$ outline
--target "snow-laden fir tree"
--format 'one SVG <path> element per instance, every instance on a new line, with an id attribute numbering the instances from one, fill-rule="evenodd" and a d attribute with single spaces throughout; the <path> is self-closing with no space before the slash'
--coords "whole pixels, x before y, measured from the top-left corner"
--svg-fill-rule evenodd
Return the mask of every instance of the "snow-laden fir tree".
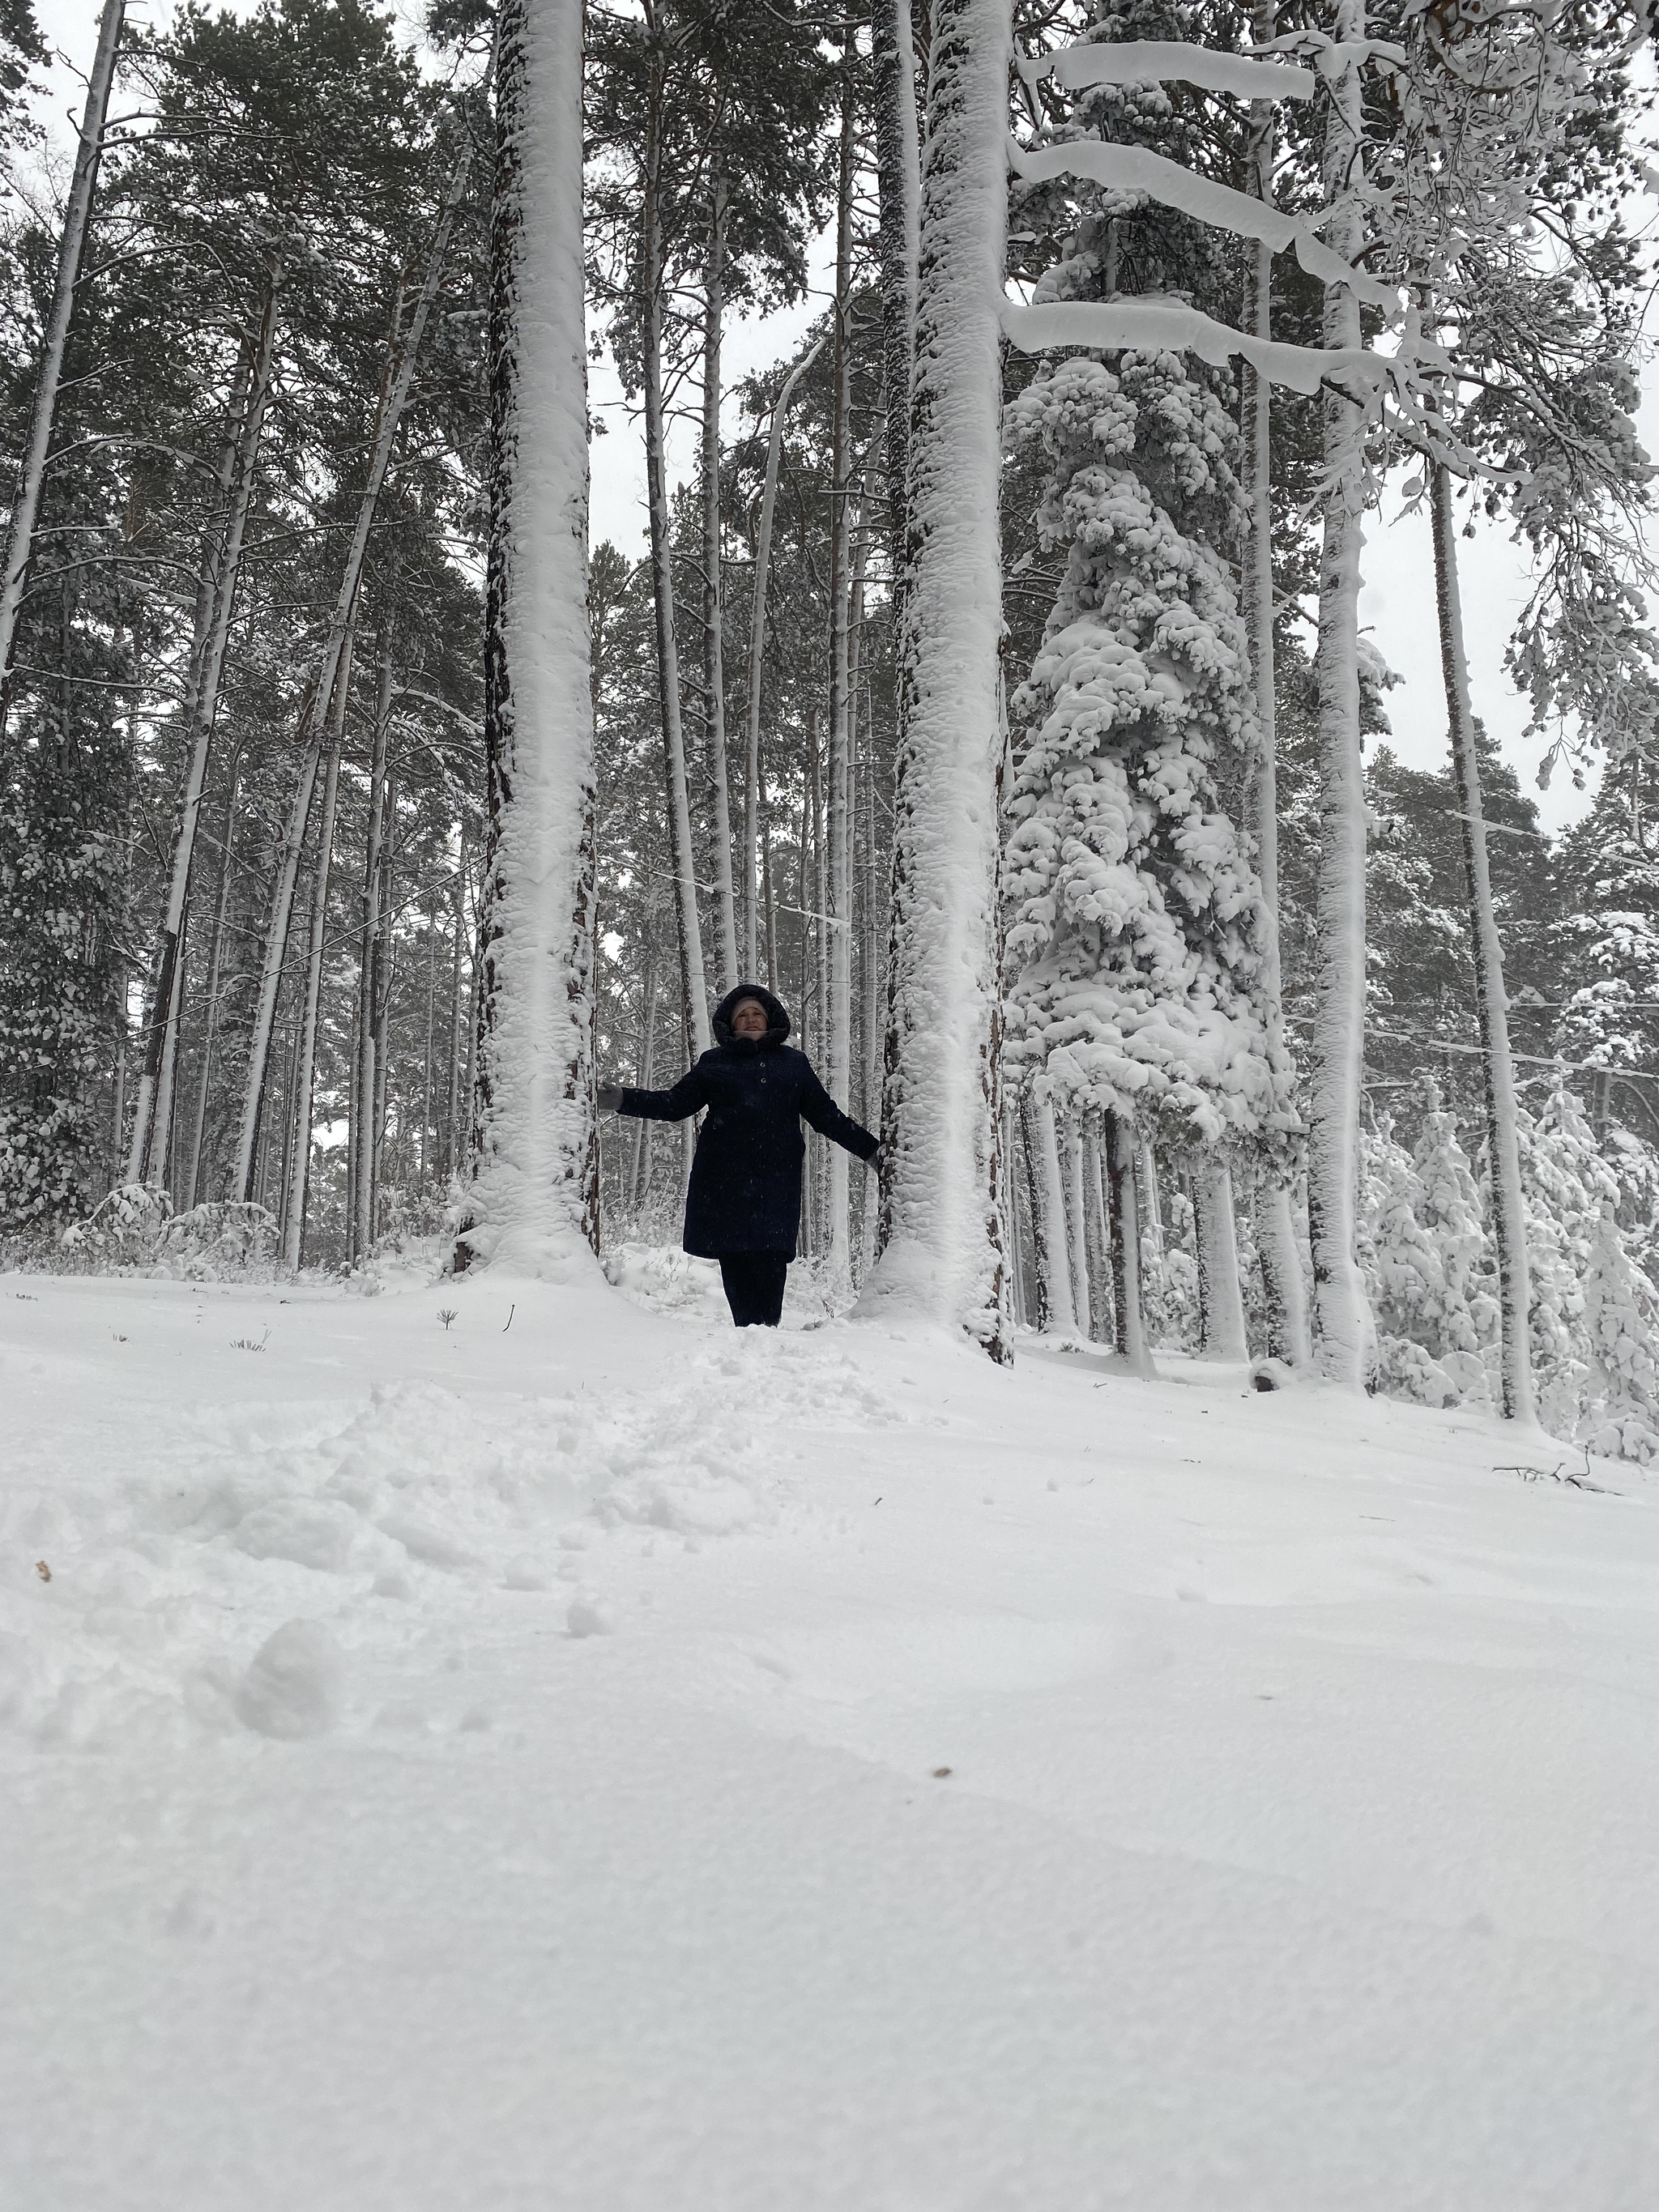
<path id="1" fill-rule="evenodd" d="M 1498 1319 L 1479 1182 L 1472 1163 L 1461 1141 L 1455 1117 L 1442 1103 L 1437 1085 L 1425 1085 L 1424 1109 L 1413 1162 L 1422 1194 L 1420 1223 L 1437 1253 L 1443 1287 L 1443 1303 L 1437 1322 L 1436 1357 L 1465 1397 L 1485 1395 L 1488 1382 L 1485 1364 L 1498 1340 Z"/>
<path id="2" fill-rule="evenodd" d="M 1290 1067 L 1271 1039 L 1261 994 L 1261 895 L 1246 841 L 1222 805 L 1222 777 L 1238 781 L 1257 738 L 1244 639 L 1226 555 L 1241 520 L 1231 418 L 1213 379 L 1173 354 L 1063 360 L 1038 374 L 1010 409 L 1013 439 L 1039 444 L 1048 469 L 1038 526 L 1043 546 L 1066 554 L 1065 576 L 1029 678 L 1011 702 L 1018 747 L 1007 850 L 1008 1060 L 1072 1109 L 1126 1112 L 1177 1150 L 1219 1144 L 1287 1127 Z M 1088 224 L 1055 282 L 1075 287 L 1100 249 L 1103 223 Z"/>
<path id="3" fill-rule="evenodd" d="M 1377 1386 L 1389 1394 L 1440 1407 L 1488 1396 L 1488 1376 L 1481 1353 L 1493 1335 L 1495 1309 L 1484 1274 L 1486 1239 L 1480 1218 L 1479 1190 L 1452 1118 L 1431 1085 L 1417 1144 L 1409 1152 L 1387 1121 L 1362 1135 L 1358 1252 L 1377 1331 Z"/>
<path id="4" fill-rule="evenodd" d="M 1588 1269 L 1584 1279 L 1585 1322 L 1594 1377 L 1593 1395 L 1580 1433 L 1595 1452 L 1645 1462 L 1659 1457 L 1659 1291 L 1632 1258 L 1613 1200 L 1604 1196 L 1590 1237 Z"/>
<path id="5" fill-rule="evenodd" d="M 1517 1123 L 1530 1271 L 1530 1337 L 1540 1423 L 1548 1432 L 1569 1441 L 1577 1438 L 1594 1381 L 1586 1325 L 1585 1282 L 1604 1200 L 1617 1196 L 1612 1176 L 1598 1152 L 1580 1103 L 1559 1075 L 1535 1114 L 1521 1109 Z"/>

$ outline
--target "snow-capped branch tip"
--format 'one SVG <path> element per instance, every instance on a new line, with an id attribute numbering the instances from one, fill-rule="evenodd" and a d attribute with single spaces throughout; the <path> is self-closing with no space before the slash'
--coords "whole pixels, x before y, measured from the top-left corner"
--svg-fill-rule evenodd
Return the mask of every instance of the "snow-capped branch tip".
<path id="1" fill-rule="evenodd" d="M 1035 58 L 1018 58 L 1017 67 L 1028 87 L 1048 76 L 1066 90 L 1078 90 L 1097 86 L 1177 82 L 1248 100 L 1273 99 L 1306 100 L 1315 95 L 1318 78 L 1309 70 L 1276 60 L 1257 60 L 1177 41 L 1122 41 L 1106 45 L 1080 44 Z"/>
<path id="2" fill-rule="evenodd" d="M 1070 173 L 1110 189 L 1140 191 L 1210 226 L 1265 242 L 1275 252 L 1293 249 L 1304 271 L 1321 283 L 1346 284 L 1360 298 L 1397 316 L 1400 306 L 1399 289 L 1354 268 L 1322 241 L 1310 225 L 1266 202 L 1197 173 L 1146 148 L 1096 140 L 1069 141 L 1037 149 L 1024 149 L 1011 137 L 1009 158 L 1015 174 L 1026 180 L 1042 181 Z"/>

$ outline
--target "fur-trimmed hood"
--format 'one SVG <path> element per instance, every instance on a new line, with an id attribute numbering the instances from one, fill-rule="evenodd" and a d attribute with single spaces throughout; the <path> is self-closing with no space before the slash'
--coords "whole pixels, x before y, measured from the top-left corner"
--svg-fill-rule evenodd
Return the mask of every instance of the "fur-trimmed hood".
<path id="1" fill-rule="evenodd" d="M 732 1048 L 753 1043 L 756 1048 L 775 1048 L 782 1044 L 792 1030 L 791 1017 L 783 1004 L 764 986 L 744 982 L 727 994 L 714 1011 L 711 1020 L 712 1034 L 718 1047 Z M 738 1004 L 746 998 L 757 1000 L 767 1013 L 769 1024 L 765 1038 L 754 1041 L 735 1038 L 731 1027 L 731 1016 Z"/>

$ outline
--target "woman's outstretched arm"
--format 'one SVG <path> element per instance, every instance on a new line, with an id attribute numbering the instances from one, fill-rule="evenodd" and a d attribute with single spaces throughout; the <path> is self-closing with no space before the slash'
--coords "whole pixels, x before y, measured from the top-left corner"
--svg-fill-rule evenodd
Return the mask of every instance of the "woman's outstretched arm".
<path id="1" fill-rule="evenodd" d="M 879 1139 L 843 1112 L 832 1101 L 810 1063 L 805 1068 L 799 1099 L 799 1113 L 817 1133 L 867 1162 L 879 1148 Z"/>
<path id="2" fill-rule="evenodd" d="M 690 1117 L 708 1103 L 700 1066 L 695 1065 L 668 1091 L 623 1088 L 615 1109 L 621 1115 L 674 1122 Z"/>

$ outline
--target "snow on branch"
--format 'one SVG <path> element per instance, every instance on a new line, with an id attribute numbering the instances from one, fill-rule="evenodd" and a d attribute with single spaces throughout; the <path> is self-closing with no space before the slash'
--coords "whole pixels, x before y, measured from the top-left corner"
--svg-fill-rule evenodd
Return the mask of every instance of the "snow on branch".
<path id="1" fill-rule="evenodd" d="M 1258 61 L 1178 41 L 1125 41 L 1104 45 L 1081 44 L 1036 58 L 1019 58 L 1017 66 L 1028 86 L 1048 76 L 1066 89 L 1080 89 L 1098 85 L 1177 82 L 1248 100 L 1269 98 L 1305 100 L 1314 96 L 1316 77 L 1308 70 L 1279 62 Z"/>
<path id="2" fill-rule="evenodd" d="M 1007 303 L 1003 309 L 1003 328 L 1010 342 L 1028 354 L 1072 346 L 1112 350 L 1192 352 L 1215 367 L 1224 367 L 1233 356 L 1242 356 L 1269 380 L 1311 395 L 1329 380 L 1402 389 L 1419 362 L 1380 355 L 1368 348 L 1316 349 L 1258 339 L 1175 299 L 1142 295 L 1105 302 L 1067 301 L 1034 305 Z"/>
<path id="3" fill-rule="evenodd" d="M 1011 140 L 1011 161 L 1017 176 L 1041 182 L 1065 173 L 1083 177 L 1112 190 L 1140 191 L 1208 225 L 1266 242 L 1275 252 L 1293 248 L 1305 273 L 1321 282 L 1347 285 L 1362 299 L 1397 313 L 1400 298 L 1395 289 L 1357 270 L 1318 239 L 1307 224 L 1255 198 L 1198 174 L 1178 163 L 1139 146 L 1082 139 L 1030 151 Z"/>

